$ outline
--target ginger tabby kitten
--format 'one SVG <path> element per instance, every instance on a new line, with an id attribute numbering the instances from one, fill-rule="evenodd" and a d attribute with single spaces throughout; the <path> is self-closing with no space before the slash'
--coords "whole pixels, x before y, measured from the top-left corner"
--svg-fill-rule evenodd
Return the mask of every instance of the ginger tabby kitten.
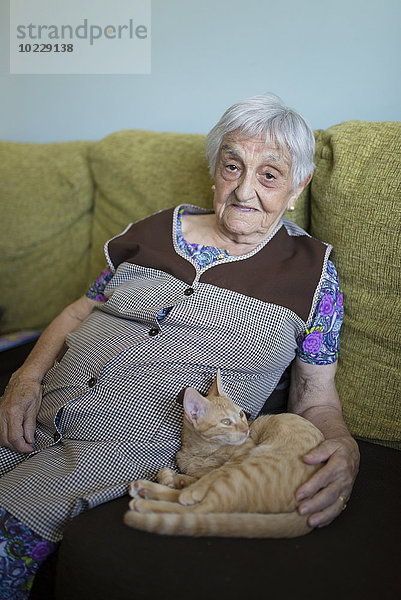
<path id="1" fill-rule="evenodd" d="M 159 483 L 143 480 L 132 482 L 129 489 L 131 495 L 130 510 L 124 515 L 124 522 L 129 526 L 146 531 L 172 535 L 264 538 L 296 537 L 310 532 L 306 517 L 298 515 L 295 491 L 320 467 L 305 464 L 301 458 L 324 440 L 322 433 L 306 419 L 294 414 L 264 415 L 249 424 L 242 409 L 223 394 L 219 372 L 206 398 L 192 388 L 187 388 L 184 397 L 184 418 L 182 434 L 182 446 L 176 457 L 181 474 L 165 467 L 158 474 Z"/>

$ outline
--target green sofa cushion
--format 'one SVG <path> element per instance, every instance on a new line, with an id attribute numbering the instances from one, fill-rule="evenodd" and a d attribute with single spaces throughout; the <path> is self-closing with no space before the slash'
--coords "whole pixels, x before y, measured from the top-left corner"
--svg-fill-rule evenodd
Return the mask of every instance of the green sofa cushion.
<path id="1" fill-rule="evenodd" d="M 126 130 L 111 134 L 92 147 L 91 154 L 91 166 L 96 185 L 94 218 L 93 223 L 93 246 L 91 267 L 94 277 L 105 266 L 103 247 L 104 243 L 113 236 L 119 234 L 130 222 L 134 222 L 160 210 L 182 203 L 192 203 L 207 207 L 211 206 L 212 196 L 211 186 L 212 182 L 208 174 L 204 148 L 204 136 L 195 134 L 161 133 L 142 130 Z"/>
<path id="2" fill-rule="evenodd" d="M 314 236 L 335 245 L 333 256 L 344 292 L 345 317 L 343 326 L 337 384 L 347 424 L 354 435 L 401 448 L 401 350 L 400 335 L 401 291 L 400 279 L 401 267 L 401 207 L 400 190 L 401 156 L 401 123 L 391 122 L 373 123 L 354 121 L 334 126 L 318 135 L 315 161 L 317 166 L 311 187 L 311 231 Z"/>
<path id="3" fill-rule="evenodd" d="M 82 294 L 88 278 L 88 272 L 93 200 L 93 187 L 86 156 L 91 142 L 75 142 L 40 144 L 0 142 L 0 204 L 2 208 L 0 246 L 1 257 L 0 276 L 2 287 L 0 306 L 5 309 L 1 322 L 1 332 L 29 328 L 40 329 L 45 325 L 68 304 Z"/>
<path id="4" fill-rule="evenodd" d="M 105 241 L 118 234 L 129 224 L 160 210 L 183 203 L 190 203 L 208 208 L 212 206 L 212 180 L 209 175 L 205 152 L 205 136 L 198 134 L 163 133 L 141 130 L 126 130 L 111 134 L 96 144 L 92 146 L 90 156 L 92 170 L 96 185 L 91 270 L 94 278 L 105 266 L 103 247 Z M 288 216 L 302 226 L 308 226 L 309 216 L 308 191 L 305 191 L 298 201 L 296 210 Z"/>

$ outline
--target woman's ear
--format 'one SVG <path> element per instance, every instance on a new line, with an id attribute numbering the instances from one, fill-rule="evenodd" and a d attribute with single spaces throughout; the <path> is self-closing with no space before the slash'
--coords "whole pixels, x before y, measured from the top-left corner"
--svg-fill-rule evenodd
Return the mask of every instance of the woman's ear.
<path id="1" fill-rule="evenodd" d="M 312 174 L 310 174 L 302 181 L 292 193 L 287 205 L 287 209 L 288 211 L 292 211 L 295 209 L 295 205 L 298 198 L 310 182 L 312 178 Z"/>

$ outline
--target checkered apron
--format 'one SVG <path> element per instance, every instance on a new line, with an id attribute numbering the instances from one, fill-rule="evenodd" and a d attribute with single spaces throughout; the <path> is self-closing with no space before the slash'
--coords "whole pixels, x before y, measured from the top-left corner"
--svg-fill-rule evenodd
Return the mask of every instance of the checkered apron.
<path id="1" fill-rule="evenodd" d="M 175 232 L 177 209 L 164 211 L 131 226 L 105 246 L 106 257 L 115 273 L 105 290 L 107 302 L 91 314 L 66 340 L 68 350 L 47 374 L 43 383 L 43 399 L 38 418 L 35 452 L 28 456 L 0 448 L 0 505 L 47 539 L 58 541 L 67 522 L 81 512 L 126 493 L 128 482 L 139 477 L 154 479 L 161 466 L 176 468 L 175 455 L 179 448 L 183 409 L 177 398 L 186 386 L 192 386 L 206 394 L 219 367 L 225 392 L 254 419 L 295 356 L 297 336 L 304 331 L 313 314 L 331 248 L 310 238 L 303 230 L 283 219 L 270 238 L 248 255 L 223 259 L 202 270 L 177 247 Z M 292 281 L 298 276 L 299 265 L 292 275 L 290 266 L 299 254 L 307 272 L 315 274 L 305 293 L 305 282 L 300 279 L 296 290 Z M 260 265 L 279 261 L 281 267 L 272 271 L 260 272 Z M 163 307 L 174 307 L 160 323 L 155 316 Z M 303 297 L 302 307 L 291 306 L 295 296 Z M 281 305 L 276 299 L 280 292 L 284 299 Z M 204 211 L 191 206 L 192 213 Z"/>

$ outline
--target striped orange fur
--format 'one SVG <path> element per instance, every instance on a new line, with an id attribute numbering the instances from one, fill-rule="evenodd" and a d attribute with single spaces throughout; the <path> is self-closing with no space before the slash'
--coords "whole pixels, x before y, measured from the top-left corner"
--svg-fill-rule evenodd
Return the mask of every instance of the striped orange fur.
<path id="1" fill-rule="evenodd" d="M 319 467 L 305 464 L 301 457 L 324 440 L 320 431 L 307 420 L 290 413 L 261 416 L 249 424 L 242 410 L 222 393 L 219 371 L 206 399 L 191 387 L 186 390 L 184 398 L 184 417 L 181 449 L 177 454 L 177 463 L 181 473 L 162 468 L 158 476 L 158 483 L 142 480 L 130 483 L 130 494 L 134 497 L 124 518 L 125 524 L 142 530 L 171 535 L 236 537 L 294 537 L 311 532 L 306 519 L 298 514 L 295 492 Z"/>

